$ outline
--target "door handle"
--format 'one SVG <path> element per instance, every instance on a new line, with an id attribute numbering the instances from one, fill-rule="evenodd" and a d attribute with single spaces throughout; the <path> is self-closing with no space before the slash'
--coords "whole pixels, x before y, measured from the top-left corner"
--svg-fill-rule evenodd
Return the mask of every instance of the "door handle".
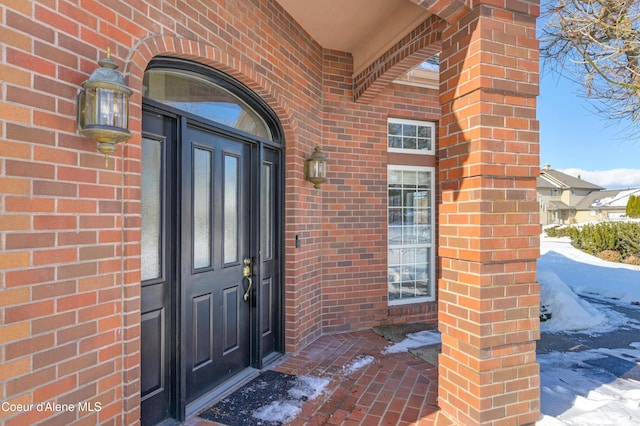
<path id="1" fill-rule="evenodd" d="M 246 290 L 243 295 L 243 299 L 245 302 L 248 301 L 252 287 L 253 279 L 252 281 L 251 263 L 251 259 L 246 257 L 243 261 L 243 277 L 247 279 L 248 283 L 248 286 Z"/>

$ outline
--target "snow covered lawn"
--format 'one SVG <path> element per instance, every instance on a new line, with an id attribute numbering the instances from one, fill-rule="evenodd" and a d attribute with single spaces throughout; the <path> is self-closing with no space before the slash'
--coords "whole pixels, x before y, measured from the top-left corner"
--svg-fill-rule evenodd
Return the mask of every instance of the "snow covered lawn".
<path id="1" fill-rule="evenodd" d="M 606 425 L 631 426 L 640 425 L 640 332 L 637 341 L 623 348 L 598 348 L 582 351 L 577 347 L 565 352 L 554 352 L 537 356 L 541 371 L 541 409 L 543 416 L 537 426 L 577 425 L 582 426 L 602 426 Z M 541 258 L 538 264 L 538 279 L 541 285 L 541 304 L 547 306 L 552 315 L 549 320 L 541 323 L 541 332 L 546 333 L 576 333 L 589 335 L 592 342 L 598 342 L 598 336 L 614 333 L 621 329 L 640 329 L 640 323 L 611 308 L 617 304 L 626 308 L 637 308 L 636 304 L 640 299 L 640 269 L 636 266 L 609 263 L 584 253 L 572 247 L 568 239 L 541 238 Z M 580 295 L 609 302 L 613 305 L 591 303 Z"/>

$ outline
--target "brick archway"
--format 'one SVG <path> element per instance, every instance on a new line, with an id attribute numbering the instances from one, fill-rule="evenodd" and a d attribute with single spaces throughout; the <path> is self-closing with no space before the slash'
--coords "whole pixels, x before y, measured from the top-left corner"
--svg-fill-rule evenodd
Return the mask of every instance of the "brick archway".
<path id="1" fill-rule="evenodd" d="M 141 249 L 140 234 L 141 215 L 140 204 L 141 136 L 142 99 L 141 94 L 143 77 L 148 64 L 156 56 L 168 56 L 191 60 L 219 70 L 233 77 L 251 89 L 266 102 L 276 114 L 284 133 L 284 140 L 287 149 L 285 162 L 302 165 L 303 153 L 307 149 L 298 147 L 299 137 L 295 131 L 297 124 L 285 101 L 279 98 L 271 83 L 252 69 L 224 52 L 208 44 L 169 36 L 152 36 L 144 39 L 134 46 L 125 62 L 124 73 L 129 85 L 134 91 L 130 105 L 130 126 L 133 136 L 127 143 L 122 146 L 123 176 L 124 193 L 122 199 L 124 216 L 129 219 L 123 222 L 124 257 L 139 255 Z M 127 341 L 140 341 L 140 318 L 139 314 L 140 292 L 140 274 L 138 265 L 126 262 L 123 266 L 123 280 L 130 303 L 124 304 L 123 327 Z M 128 419 L 127 424 L 133 424 L 140 416 L 140 388 L 137 384 L 140 380 L 140 356 L 134 343 L 125 353 L 127 361 L 123 368 L 128 385 L 123 388 L 123 400 Z M 292 301 L 285 299 L 285 310 Z"/>
<path id="2" fill-rule="evenodd" d="M 149 62 L 156 56 L 171 56 L 195 61 L 209 66 L 225 73 L 236 79 L 252 90 L 268 104 L 277 115 L 284 129 L 286 141 L 295 141 L 295 132 L 291 131 L 296 127 L 295 120 L 285 101 L 278 97 L 270 82 L 250 67 L 245 65 L 225 52 L 209 44 L 172 36 L 151 36 L 140 41 L 133 47 L 124 65 L 124 73 L 128 81 L 129 87 L 133 88 L 135 93 L 131 101 L 131 110 L 130 114 L 134 120 L 131 128 L 135 131 L 140 129 L 140 122 L 134 119 L 140 116 L 140 96 L 144 72 Z"/>

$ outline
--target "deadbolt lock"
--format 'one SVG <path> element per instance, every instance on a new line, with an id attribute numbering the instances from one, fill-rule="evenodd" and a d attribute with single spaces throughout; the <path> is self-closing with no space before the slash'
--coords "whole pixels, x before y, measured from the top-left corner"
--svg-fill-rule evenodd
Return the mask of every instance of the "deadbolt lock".
<path id="1" fill-rule="evenodd" d="M 243 277 L 247 278 L 251 276 L 251 259 L 249 258 L 245 258 L 243 261 Z"/>

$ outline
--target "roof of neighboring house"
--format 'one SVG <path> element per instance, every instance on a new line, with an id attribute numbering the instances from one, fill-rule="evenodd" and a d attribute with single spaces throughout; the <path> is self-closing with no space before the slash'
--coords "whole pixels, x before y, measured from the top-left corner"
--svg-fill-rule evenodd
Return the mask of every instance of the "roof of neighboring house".
<path id="1" fill-rule="evenodd" d="M 557 184 L 555 184 L 548 180 L 540 177 L 536 177 L 537 183 L 537 188 L 554 189 L 561 187 Z"/>
<path id="2" fill-rule="evenodd" d="M 545 167 L 540 172 L 540 176 L 541 178 L 566 189 L 570 188 L 579 189 L 585 189 L 598 191 L 604 189 L 604 188 L 584 180 L 579 177 L 574 177 L 553 169 Z"/>
<path id="3" fill-rule="evenodd" d="M 551 201 L 548 201 L 548 205 L 547 210 L 573 210 L 576 208 L 570 206 L 565 203 L 564 203 L 560 201 L 555 200 Z"/>
<path id="4" fill-rule="evenodd" d="M 617 190 L 608 190 L 592 192 L 583 198 L 576 206 L 576 208 L 581 209 L 600 208 L 598 209 L 615 208 L 625 208 L 631 195 L 640 195 L 640 188 L 635 189 Z"/>

